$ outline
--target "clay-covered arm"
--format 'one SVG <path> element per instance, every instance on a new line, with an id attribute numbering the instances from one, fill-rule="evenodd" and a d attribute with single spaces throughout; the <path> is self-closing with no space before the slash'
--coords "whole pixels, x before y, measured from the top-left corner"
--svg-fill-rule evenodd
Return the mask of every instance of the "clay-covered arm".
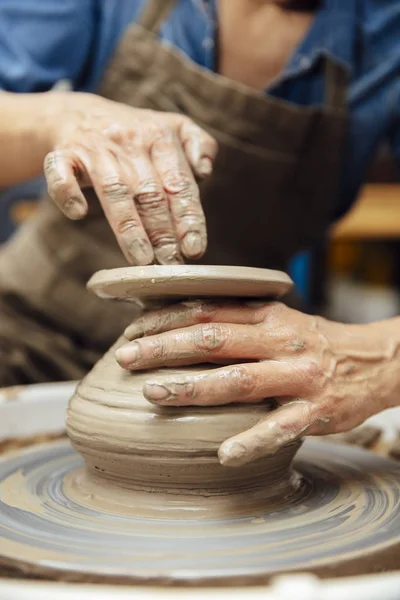
<path id="1" fill-rule="evenodd" d="M 132 108 L 91 94 L 53 91 L 41 94 L 14 94 L 0 91 L 0 189 L 41 174 L 43 165 L 50 195 L 67 217 L 77 220 L 86 217 L 88 206 L 82 190 L 88 187 L 94 187 L 107 219 L 127 260 L 131 264 L 145 265 L 156 261 L 162 264 L 179 263 L 185 257 L 191 259 L 199 258 L 205 252 L 207 241 L 205 218 L 201 205 L 196 177 L 201 178 L 210 175 L 217 148 L 215 141 L 187 117 L 173 113 L 165 113 Z"/>
<path id="2" fill-rule="evenodd" d="M 347 431 L 362 423 L 369 417 L 385 409 L 400 405 L 400 318 L 365 325 L 350 325 L 332 322 L 319 317 L 302 314 L 279 303 L 263 304 L 212 304 L 200 302 L 180 305 L 145 315 L 128 328 L 126 336 L 131 342 L 117 351 L 117 358 L 122 367 L 132 370 L 212 362 L 227 365 L 185 378 L 170 376 L 161 385 L 153 383 L 150 377 L 142 392 L 149 401 L 164 406 L 189 405 L 218 405 L 236 402 L 261 402 L 267 398 L 276 398 L 279 407 L 253 428 L 223 443 L 218 453 L 221 463 L 231 466 L 241 465 L 263 455 L 275 453 L 280 447 L 305 435 L 323 435 Z"/>

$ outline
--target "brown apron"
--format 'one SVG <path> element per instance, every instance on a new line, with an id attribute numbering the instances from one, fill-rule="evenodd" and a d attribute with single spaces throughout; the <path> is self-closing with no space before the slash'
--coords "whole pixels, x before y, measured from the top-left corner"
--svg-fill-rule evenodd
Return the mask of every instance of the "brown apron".
<path id="1" fill-rule="evenodd" d="M 139 25 L 134 24 L 127 31 L 107 69 L 99 90 L 101 96 L 136 107 L 184 113 L 212 134 L 219 142 L 219 152 L 212 177 L 201 185 L 201 197 L 207 220 L 209 243 L 207 252 L 202 262 L 206 264 L 232 264 L 285 269 L 289 258 L 297 251 L 311 244 L 329 223 L 337 190 L 347 129 L 346 78 L 343 69 L 327 59 L 325 63 L 326 83 L 325 100 L 322 106 L 301 107 L 258 92 L 194 64 L 178 50 L 161 43 L 157 35 L 159 26 L 176 1 L 148 0 Z M 81 377 L 140 310 L 133 304 L 105 302 L 88 293 L 84 284 L 96 270 L 121 266 L 125 263 L 94 193 L 88 195 L 90 207 L 89 217 L 79 222 L 68 221 L 48 198 L 44 198 L 36 215 L 21 228 L 0 254 L 0 386 Z"/>

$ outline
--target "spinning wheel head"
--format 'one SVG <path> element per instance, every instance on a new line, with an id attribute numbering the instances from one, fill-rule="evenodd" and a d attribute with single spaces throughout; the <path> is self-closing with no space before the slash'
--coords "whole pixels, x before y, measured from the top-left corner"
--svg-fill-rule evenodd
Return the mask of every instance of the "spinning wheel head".
<path id="1" fill-rule="evenodd" d="M 285 502 L 272 504 L 256 491 L 247 492 L 247 505 L 242 497 L 242 513 L 234 515 L 230 496 L 199 499 L 197 516 L 193 497 L 183 510 L 185 496 L 163 495 L 157 500 L 144 491 L 132 495 L 127 503 L 127 489 L 120 487 L 120 496 L 114 496 L 114 503 L 100 491 L 101 498 L 86 493 L 82 460 L 66 442 L 58 442 L 17 453 L 0 461 L 0 566 L 17 574 L 80 581 L 102 581 L 200 585 L 262 583 L 279 572 L 310 571 L 326 576 L 359 574 L 398 568 L 400 553 L 400 467 L 393 462 L 359 449 L 307 439 L 294 461 L 300 484 Z"/>

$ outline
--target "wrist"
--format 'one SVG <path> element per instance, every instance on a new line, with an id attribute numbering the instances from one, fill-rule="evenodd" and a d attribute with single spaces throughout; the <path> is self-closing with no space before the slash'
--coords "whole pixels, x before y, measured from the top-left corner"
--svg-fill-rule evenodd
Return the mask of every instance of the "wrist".
<path id="1" fill-rule="evenodd" d="M 43 150 L 45 155 L 54 150 L 58 140 L 60 129 L 64 123 L 66 110 L 68 105 L 68 96 L 72 93 L 68 92 L 55 92 L 51 91 L 35 95 L 38 105 L 37 109 L 41 124 L 40 131 L 38 132 L 39 140 L 39 145 Z"/>
<path id="2" fill-rule="evenodd" d="M 39 157 L 43 159 L 46 154 L 51 151 L 57 119 L 61 117 L 59 109 L 60 101 L 57 93 L 49 92 L 39 93 L 19 94 L 3 92 L 3 98 L 2 107 L 6 116 L 13 124 L 13 129 L 11 130 L 12 140 L 18 140 L 19 145 L 26 148 L 29 152 L 29 155 Z"/>
<path id="3" fill-rule="evenodd" d="M 376 406 L 376 412 L 400 405 L 400 317 L 389 320 L 359 325 L 345 324 L 332 322 L 321 319 L 319 329 L 324 335 L 328 341 L 330 350 L 335 358 L 335 370 L 358 387 L 361 396 L 369 396 Z"/>
<path id="4" fill-rule="evenodd" d="M 60 121 L 59 101 L 56 93 L 43 93 L 21 94 L 0 91 L 0 98 L 1 107 L 0 124 L 2 143 L 0 150 L 0 160 L 2 167 L 0 175 L 0 188 L 6 188 L 39 176 L 43 171 L 43 162 L 46 154 L 54 148 L 54 135 L 57 117 Z"/>
<path id="5" fill-rule="evenodd" d="M 382 354 L 382 368 L 383 368 L 381 380 L 382 398 L 387 400 L 387 408 L 391 408 L 400 405 L 400 317 L 395 318 L 368 324 L 360 327 L 365 327 L 366 339 L 369 343 L 370 347 L 375 347 L 377 352 Z"/>

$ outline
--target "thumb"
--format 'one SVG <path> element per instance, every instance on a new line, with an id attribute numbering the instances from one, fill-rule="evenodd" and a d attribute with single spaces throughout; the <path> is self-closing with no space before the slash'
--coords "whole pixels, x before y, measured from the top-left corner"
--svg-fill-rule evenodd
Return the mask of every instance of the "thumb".
<path id="1" fill-rule="evenodd" d="M 250 429 L 231 438 L 222 443 L 218 452 L 219 461 L 223 466 L 236 467 L 244 465 L 262 457 L 275 454 L 283 447 L 300 439 L 313 423 L 313 405 L 309 401 L 297 399 L 275 410 L 267 417 Z"/>

